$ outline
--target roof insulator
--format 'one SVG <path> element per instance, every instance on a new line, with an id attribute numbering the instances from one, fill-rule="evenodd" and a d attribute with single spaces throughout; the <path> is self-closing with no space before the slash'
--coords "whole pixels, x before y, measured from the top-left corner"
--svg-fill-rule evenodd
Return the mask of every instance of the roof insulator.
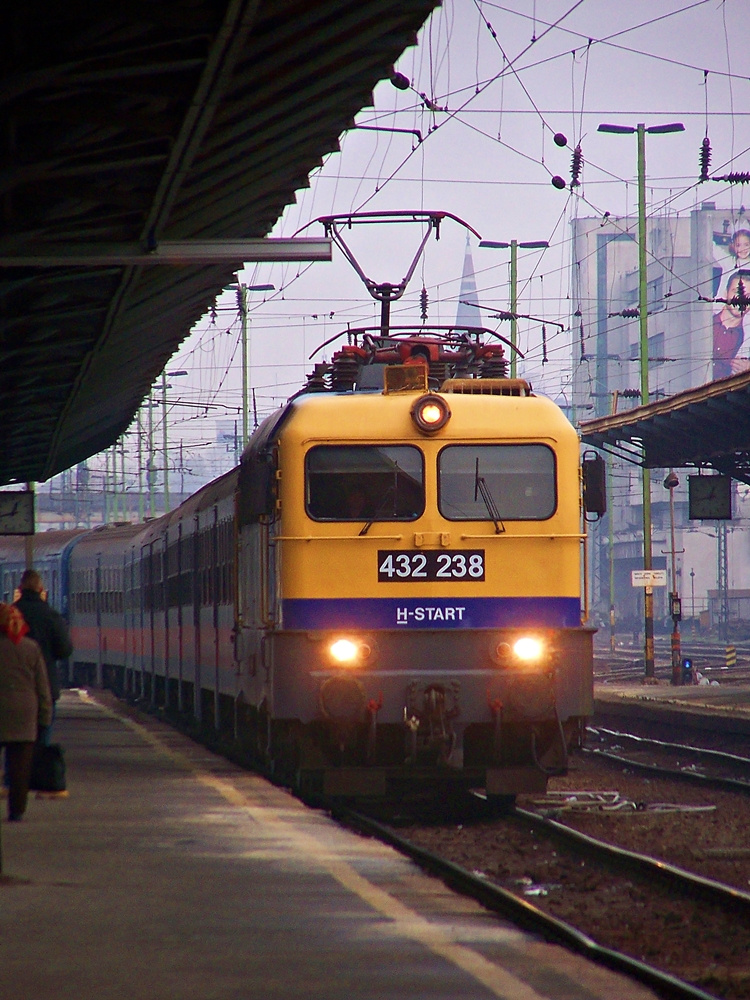
<path id="1" fill-rule="evenodd" d="M 580 185 L 580 176 L 583 163 L 583 156 L 580 144 L 578 144 L 573 151 L 571 162 L 571 180 L 570 185 L 571 189 Z"/>
<path id="2" fill-rule="evenodd" d="M 744 184 L 750 182 L 750 173 L 746 172 L 740 173 L 730 173 L 725 175 L 717 176 L 710 179 L 717 181 L 723 181 L 729 183 L 737 183 Z"/>
<path id="3" fill-rule="evenodd" d="M 709 137 L 707 135 L 702 142 L 699 157 L 700 171 L 699 182 L 703 182 L 709 180 L 708 172 L 711 160 L 711 146 Z"/>

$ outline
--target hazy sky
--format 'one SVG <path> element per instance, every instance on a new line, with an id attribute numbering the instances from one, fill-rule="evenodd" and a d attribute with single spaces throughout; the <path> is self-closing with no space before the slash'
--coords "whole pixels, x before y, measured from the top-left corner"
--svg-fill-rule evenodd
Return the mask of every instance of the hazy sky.
<path id="1" fill-rule="evenodd" d="M 446 0 L 395 67 L 412 82 L 403 92 L 385 81 L 376 88 L 373 105 L 356 116 L 358 125 L 418 132 L 351 130 L 280 221 L 271 235 L 289 236 L 321 215 L 426 208 L 454 213 L 489 240 L 550 241 L 549 251 L 519 252 L 519 311 L 566 325 L 560 334 L 548 327 L 549 364 L 541 365 L 540 324 L 520 324 L 520 345 L 527 356 L 518 371 L 554 398 L 570 379 L 570 223 L 573 218 L 635 213 L 636 137 L 596 133 L 599 122 L 632 125 L 683 122 L 685 133 L 647 136 L 648 212 L 683 215 L 707 199 L 721 207 L 750 202 L 748 187 L 711 181 L 698 185 L 700 144 L 707 133 L 712 145 L 711 174 L 750 170 L 750 65 L 747 41 L 747 2 L 708 0 L 684 4 L 667 0 L 509 0 L 505 3 Z M 276 292 L 251 295 L 251 377 L 261 417 L 300 387 L 313 348 L 347 326 L 376 323 L 380 308 L 336 249 L 333 264 L 251 266 L 241 274 L 246 284 L 273 283 Z M 170 396 L 221 407 L 208 412 L 171 409 L 171 440 L 211 440 L 214 417 L 240 404 L 239 324 L 231 295 L 224 295 L 215 318 L 205 317 L 168 366 L 191 372 L 176 382 Z M 403 299 L 393 307 L 393 322 L 419 323 L 419 290 L 428 289 L 430 321 L 448 323 L 455 320 L 467 230 L 448 220 L 438 242 L 432 239 Z M 355 227 L 350 242 L 367 275 L 376 280 L 400 281 L 423 234 L 418 225 Z M 508 336 L 508 325 L 489 318 L 493 309 L 508 309 L 509 251 L 479 249 L 473 236 L 471 243 L 484 324 Z M 579 186 L 570 191 L 572 149 L 579 143 L 584 157 Z M 569 183 L 564 191 L 551 186 L 553 174 Z M 554 144 L 555 132 L 567 136 L 566 148 Z M 303 235 L 323 235 L 322 226 L 315 224 Z"/>

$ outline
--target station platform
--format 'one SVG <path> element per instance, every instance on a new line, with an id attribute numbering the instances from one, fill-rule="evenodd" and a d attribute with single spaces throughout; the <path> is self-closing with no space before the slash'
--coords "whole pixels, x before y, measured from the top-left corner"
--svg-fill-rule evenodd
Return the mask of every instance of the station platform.
<path id="1" fill-rule="evenodd" d="M 126 714 L 97 700 L 97 692 L 65 691 L 58 706 L 55 739 L 66 747 L 68 798 L 31 798 L 23 823 L 1 823 L 2 871 L 0 878 L 0 996 L 5 1000 L 234 1000 L 304 998 L 308 1000 L 481 1000 L 496 997 L 514 1000 L 643 1000 L 656 996 L 650 989 L 526 933 L 451 890 L 388 847 L 342 828 L 323 811 L 310 809 L 284 790 L 216 755 L 151 717 Z"/>
<path id="2" fill-rule="evenodd" d="M 645 719 L 660 719 L 664 721 L 750 736 L 750 684 L 718 684 L 673 686 L 667 682 L 648 684 L 641 681 L 626 683 L 597 683 L 594 687 L 595 715 L 637 715 Z"/>

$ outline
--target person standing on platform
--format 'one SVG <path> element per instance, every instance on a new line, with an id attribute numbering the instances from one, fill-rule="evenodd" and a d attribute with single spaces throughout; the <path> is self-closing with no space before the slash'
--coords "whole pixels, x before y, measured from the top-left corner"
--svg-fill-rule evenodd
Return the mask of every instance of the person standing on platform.
<path id="1" fill-rule="evenodd" d="M 20 821 L 25 813 L 32 768 L 34 748 L 39 728 L 51 725 L 53 703 L 45 663 L 39 644 L 26 637 L 28 627 L 21 614 L 14 606 L 0 603 L 0 743 L 5 749 L 8 784 L 8 821 Z"/>
<path id="2" fill-rule="evenodd" d="M 35 569 L 27 569 L 22 575 L 20 583 L 20 596 L 14 605 L 21 613 L 29 628 L 28 636 L 39 644 L 44 658 L 53 702 L 52 718 L 48 727 L 42 729 L 39 734 L 39 742 L 46 745 L 50 744 L 52 723 L 55 716 L 55 705 L 60 696 L 60 680 L 57 661 L 69 657 L 73 650 L 67 626 L 63 617 L 43 599 L 44 584 L 40 575 Z"/>

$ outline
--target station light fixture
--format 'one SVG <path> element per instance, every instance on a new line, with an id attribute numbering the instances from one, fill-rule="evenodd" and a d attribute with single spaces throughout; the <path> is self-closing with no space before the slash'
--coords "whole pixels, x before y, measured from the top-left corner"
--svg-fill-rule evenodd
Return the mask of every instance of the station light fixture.
<path id="1" fill-rule="evenodd" d="M 646 173 L 645 134 L 665 134 L 685 131 L 684 123 L 679 122 L 649 126 L 639 122 L 636 126 L 605 123 L 600 123 L 597 132 L 619 135 L 635 134 L 637 138 L 638 234 L 638 292 L 640 387 L 640 401 L 643 406 L 649 403 L 648 309 L 647 270 Z M 641 476 L 642 484 L 643 570 L 650 570 L 652 566 L 651 481 L 650 469 L 643 467 Z M 644 597 L 644 658 L 645 676 L 652 679 L 655 675 L 653 589 L 646 587 Z"/>

